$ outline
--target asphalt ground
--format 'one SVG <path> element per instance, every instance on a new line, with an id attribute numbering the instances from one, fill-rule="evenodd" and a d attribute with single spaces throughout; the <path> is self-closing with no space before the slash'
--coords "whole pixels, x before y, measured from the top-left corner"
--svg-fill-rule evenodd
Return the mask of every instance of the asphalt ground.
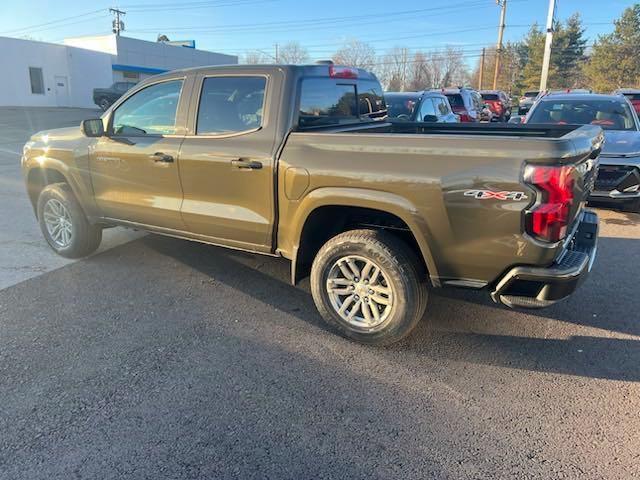
<path id="1" fill-rule="evenodd" d="M 544 311 L 520 312 L 493 305 L 486 293 L 458 290 L 431 291 L 427 314 L 410 339 L 388 348 L 364 347 L 339 337 L 326 327 L 316 312 L 306 282 L 295 288 L 288 284 L 288 263 L 278 260 L 152 235 L 136 238 L 121 232 L 126 243 L 108 245 L 101 252 L 79 262 L 62 263 L 46 249 L 24 194 L 18 192 L 17 155 L 0 151 L 0 185 L 13 193 L 2 196 L 3 237 L 12 241 L 0 244 L 0 479 L 145 479 L 275 478 L 555 478 L 640 479 L 640 215 L 598 209 L 602 221 L 599 254 L 590 277 L 572 298 Z M 37 128 L 59 126 L 58 115 L 18 111 L 17 115 L 40 119 Z M 18 279 L 7 266 L 24 248 L 25 254 L 21 263 L 32 270 Z M 10 144 L 5 130 L 0 147 L 9 150 L 20 142 Z M 22 135 L 36 123 L 33 118 L 15 135 Z M 0 111 L 0 126 L 11 113 Z"/>

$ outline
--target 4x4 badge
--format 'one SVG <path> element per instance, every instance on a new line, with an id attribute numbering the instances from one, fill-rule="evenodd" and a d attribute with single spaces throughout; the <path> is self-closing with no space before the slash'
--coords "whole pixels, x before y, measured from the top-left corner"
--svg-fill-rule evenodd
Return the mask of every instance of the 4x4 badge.
<path id="1" fill-rule="evenodd" d="M 525 192 L 513 191 L 504 191 L 496 192 L 488 190 L 469 190 L 464 192 L 464 195 L 476 198 L 482 200 L 488 199 L 505 200 L 512 200 L 517 201 L 524 200 L 528 198 Z"/>

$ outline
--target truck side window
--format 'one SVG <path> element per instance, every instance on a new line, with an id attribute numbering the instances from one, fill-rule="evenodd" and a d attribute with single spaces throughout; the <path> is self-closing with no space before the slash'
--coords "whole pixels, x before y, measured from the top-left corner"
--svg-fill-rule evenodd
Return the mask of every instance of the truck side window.
<path id="1" fill-rule="evenodd" d="M 267 79 L 263 76 L 223 76 L 204 78 L 200 99 L 196 129 L 196 135 L 211 135 L 244 132 L 262 127 L 266 83 Z"/>
<path id="2" fill-rule="evenodd" d="M 152 85 L 141 90 L 125 100 L 116 110 L 113 116 L 113 125 L 112 130 L 114 135 L 129 136 L 175 134 L 176 115 L 182 86 L 182 80 L 174 80 Z"/>

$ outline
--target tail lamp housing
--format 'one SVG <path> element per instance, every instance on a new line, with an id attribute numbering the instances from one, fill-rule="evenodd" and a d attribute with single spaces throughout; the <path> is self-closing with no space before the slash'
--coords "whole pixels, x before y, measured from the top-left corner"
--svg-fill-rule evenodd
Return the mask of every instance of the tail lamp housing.
<path id="1" fill-rule="evenodd" d="M 575 178 L 573 166 L 548 166 L 528 165 L 525 170 L 524 181 L 538 191 L 537 201 L 531 210 L 526 213 L 526 231 L 535 238 L 547 242 L 555 243 L 565 238 L 571 222 L 572 209 L 575 199 Z"/>
<path id="2" fill-rule="evenodd" d="M 358 79 L 359 73 L 356 68 L 341 66 L 329 65 L 329 75 L 331 78 L 352 79 Z"/>
<path id="3" fill-rule="evenodd" d="M 474 120 L 472 116 L 471 118 L 471 116 L 467 110 L 461 110 L 458 112 L 454 112 L 458 114 L 460 118 L 460 122 L 466 123 L 475 121 Z"/>

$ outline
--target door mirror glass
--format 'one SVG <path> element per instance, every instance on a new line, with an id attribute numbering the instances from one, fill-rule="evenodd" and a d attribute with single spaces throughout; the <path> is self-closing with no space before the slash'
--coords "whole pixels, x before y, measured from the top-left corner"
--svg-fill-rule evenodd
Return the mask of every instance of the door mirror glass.
<path id="1" fill-rule="evenodd" d="M 83 134 L 88 137 L 100 137 L 104 136 L 104 125 L 102 119 L 89 119 L 81 121 L 81 129 Z"/>

